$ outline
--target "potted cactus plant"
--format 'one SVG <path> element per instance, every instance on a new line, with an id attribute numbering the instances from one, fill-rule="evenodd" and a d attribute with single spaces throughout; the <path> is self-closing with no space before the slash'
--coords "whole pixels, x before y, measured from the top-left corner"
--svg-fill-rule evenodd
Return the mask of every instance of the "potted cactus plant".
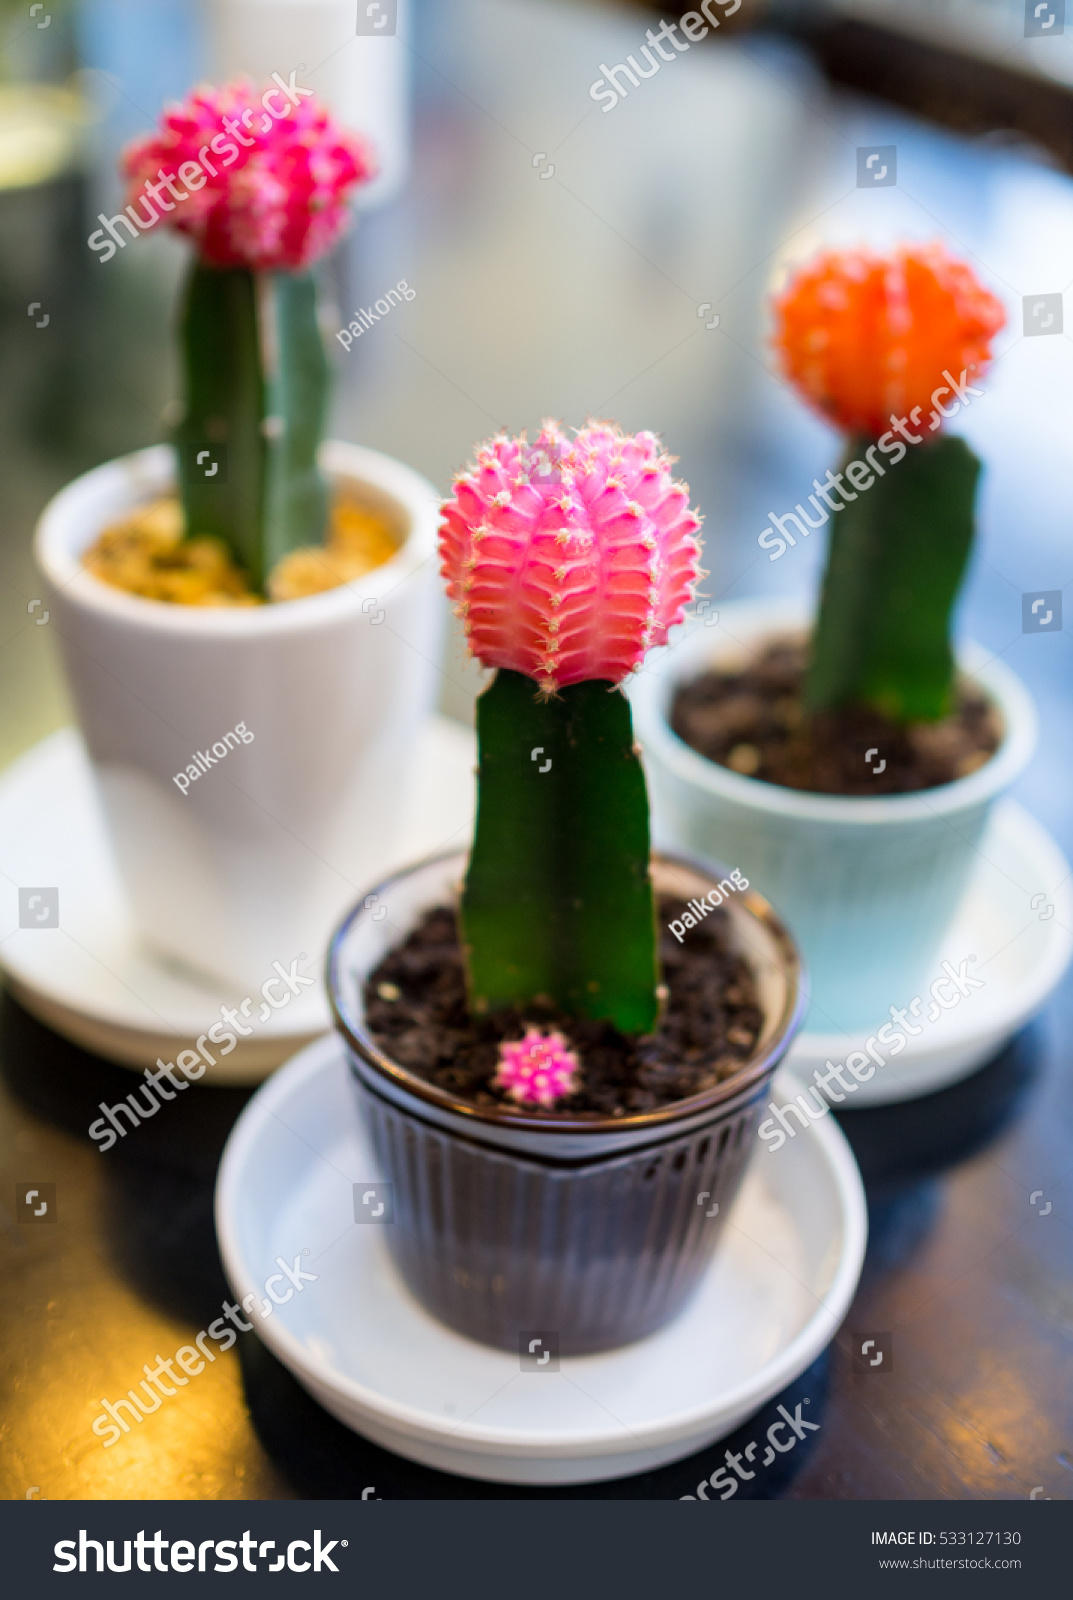
<path id="1" fill-rule="evenodd" d="M 367 449 L 324 439 L 329 377 L 311 267 L 334 243 L 348 218 L 346 196 L 375 170 L 365 142 L 341 132 L 293 76 L 259 96 L 247 82 L 194 92 L 124 154 L 131 203 L 89 238 L 101 265 L 155 224 L 177 231 L 194 246 L 178 320 L 182 414 L 172 446 L 152 447 L 88 473 L 59 493 L 42 514 L 35 548 L 122 878 L 143 938 L 158 955 L 237 986 L 258 984 L 301 948 L 313 959 L 350 894 L 390 847 L 404 764 L 433 697 L 439 608 L 432 571 L 438 502 L 431 486 L 403 464 Z"/>
<path id="2" fill-rule="evenodd" d="M 442 569 L 473 654 L 496 675 L 478 698 L 478 811 L 472 851 L 429 861 L 378 886 L 344 922 L 331 947 L 328 984 L 365 1118 L 396 1206 L 387 1242 L 408 1285 L 429 1309 L 459 1331 L 503 1348 L 550 1330 L 565 1354 L 634 1341 L 671 1319 L 700 1279 L 743 1173 L 765 1085 L 788 1048 L 802 1012 L 797 958 L 787 933 L 749 883 L 650 852 L 647 795 L 622 682 L 681 619 L 698 575 L 697 518 L 656 437 L 592 422 L 572 437 L 547 422 L 534 442 L 500 436 L 482 446 L 443 510 Z"/>
<path id="3" fill-rule="evenodd" d="M 983 393 L 978 386 L 1005 313 L 968 267 L 938 246 L 904 246 L 883 257 L 866 251 L 826 252 L 794 274 L 775 304 L 775 342 L 783 372 L 805 400 L 844 434 L 843 462 L 784 516 L 772 513 L 757 542 L 770 561 L 787 560 L 815 528 L 828 527 L 828 546 L 819 609 L 811 629 L 804 603 L 764 600 L 722 606 L 717 628 L 698 627 L 684 643 L 650 663 L 631 691 L 652 782 L 660 836 L 705 857 L 718 850 L 762 882 L 801 941 L 812 984 L 811 1026 L 824 1033 L 852 1032 L 886 1022 L 891 1006 L 930 976 L 938 947 L 966 886 L 993 803 L 1024 767 L 1032 752 L 1036 722 L 1028 695 L 1003 663 L 970 646 L 954 651 L 952 614 L 973 544 L 979 461 L 948 423 Z"/>

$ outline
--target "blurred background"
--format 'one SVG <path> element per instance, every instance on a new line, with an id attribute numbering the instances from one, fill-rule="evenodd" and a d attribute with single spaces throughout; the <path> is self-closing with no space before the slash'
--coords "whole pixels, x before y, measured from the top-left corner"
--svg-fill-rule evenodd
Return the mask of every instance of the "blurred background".
<path id="1" fill-rule="evenodd" d="M 825 244 L 938 238 L 967 259 L 1009 310 L 986 393 L 957 422 L 986 464 L 977 549 L 960 607 L 959 628 L 1005 659 L 1032 689 L 1042 716 L 1040 751 L 1017 791 L 1069 853 L 1073 852 L 1071 606 L 1061 632 L 1022 633 L 1022 593 L 1068 589 L 1073 579 L 1073 349 L 1059 312 L 1073 279 L 1073 21 L 1058 0 L 706 0 L 719 27 L 610 100 L 606 77 L 683 9 L 591 0 L 1 0 L 0 50 L 0 766 L 71 718 L 29 551 L 33 526 L 48 498 L 80 471 L 167 437 L 175 415 L 174 301 L 185 249 L 157 228 L 104 261 L 86 240 L 120 206 L 117 153 L 199 78 L 294 76 L 379 142 L 384 173 L 324 272 L 328 334 L 404 278 L 415 293 L 345 350 L 329 336 L 336 381 L 332 434 L 399 456 L 444 489 L 481 437 L 595 414 L 662 433 L 705 516 L 707 591 L 715 600 L 815 587 L 823 547 L 802 544 L 773 565 L 755 542 L 771 511 L 786 511 L 834 460 L 839 442 L 780 383 L 768 354 L 768 300 L 787 268 Z M 1033 1037 L 1047 1039 L 1048 1084 L 1017 1131 L 983 1155 L 972 1153 L 1011 1112 L 1039 1063 L 1024 1042 L 933 1112 L 934 1147 L 896 1174 L 887 1157 L 920 1133 L 916 1108 L 863 1114 L 854 1143 L 872 1185 L 872 1272 L 862 1292 L 869 1326 L 892 1328 L 911 1318 L 921 1359 L 889 1394 L 855 1389 L 842 1352 L 821 1450 L 791 1491 L 801 1497 L 1026 1496 L 1038 1477 L 1055 1498 L 1070 1497 L 1073 1450 L 1054 1411 L 1067 1380 L 1073 1312 L 1068 1276 L 1014 1235 L 1023 1222 L 1011 1195 L 1069 1178 L 1068 983 Z M 24 1285 L 8 1298 L 23 1330 L 11 1364 L 12 1414 L 29 1418 L 9 1452 L 5 1495 L 244 1497 L 360 1492 L 335 1474 L 346 1443 L 322 1440 L 316 1419 L 277 1403 L 275 1377 L 218 1368 L 156 1446 L 117 1477 L 71 1411 L 99 1380 L 85 1325 L 123 1327 L 128 1344 L 177 1342 L 159 1308 L 192 1327 L 219 1295 L 209 1207 L 217 1151 L 243 1096 L 228 1089 L 197 1097 L 185 1136 L 177 1117 L 100 1199 L 99 1161 L 62 1097 L 76 1080 L 113 1099 L 127 1090 L 125 1070 L 90 1061 L 9 1005 L 8 1068 L 24 1106 L 6 1116 L 0 1144 L 40 1163 L 54 1159 L 83 1201 L 69 1216 L 69 1248 L 31 1255 L 0 1207 Z M 277 1412 L 324 1462 L 284 1481 L 253 1438 L 248 1405 L 264 1438 Z M 453 635 L 442 661 L 441 709 L 469 722 L 477 683 Z M 1068 1261 L 1069 1227 L 1058 1204 L 1045 1245 Z M 1045 329 L 1024 320 L 1043 295 L 1055 314 Z"/>
<path id="2" fill-rule="evenodd" d="M 1073 397 L 1070 336 L 1023 337 L 1023 297 L 1065 292 L 1073 273 L 1073 20 L 1052 0 L 708 0 L 720 27 L 661 65 L 612 104 L 589 89 L 645 42 L 645 31 L 684 9 L 562 0 L 408 0 L 368 8 L 345 0 L 3 0 L 0 48 L 0 517 L 0 665 L 4 686 L 0 762 L 69 718 L 52 643 L 41 620 L 28 544 L 46 498 L 78 471 L 168 436 L 176 387 L 171 320 L 185 248 L 159 228 L 106 261 L 87 247 L 89 233 L 121 204 L 115 163 L 121 146 L 194 82 L 244 70 L 263 82 L 274 70 L 318 91 L 345 122 L 372 132 L 385 170 L 325 272 L 327 314 L 345 321 L 404 277 L 417 293 L 347 350 L 330 339 L 337 376 L 333 433 L 402 457 L 444 489 L 477 440 L 500 427 L 534 427 L 546 413 L 576 424 L 592 413 L 662 433 L 705 515 L 707 588 L 716 599 L 814 584 L 822 549 L 800 547 L 774 566 L 755 545 L 768 511 L 786 509 L 833 459 L 837 441 L 779 382 L 767 352 L 767 300 L 786 268 L 824 243 L 939 237 L 966 256 L 1010 310 L 988 392 L 965 416 L 963 430 L 987 463 L 979 550 L 963 602 L 963 625 L 1029 679 L 1050 730 L 1029 780 L 1045 822 L 1063 835 L 1068 792 L 1055 758 L 1069 744 L 1068 709 L 1048 693 L 1053 675 L 1069 671 L 1069 634 L 1021 635 L 1021 591 L 1063 588 L 1072 572 L 1068 483 Z M 442 709 L 468 721 L 476 682 L 454 641 L 443 663 Z M 858 184 L 858 150 L 895 147 L 886 182 Z"/>

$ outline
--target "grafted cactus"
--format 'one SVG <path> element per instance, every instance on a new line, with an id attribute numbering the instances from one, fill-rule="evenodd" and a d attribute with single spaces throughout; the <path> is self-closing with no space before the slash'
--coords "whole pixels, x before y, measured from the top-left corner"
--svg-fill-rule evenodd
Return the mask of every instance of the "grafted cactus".
<path id="1" fill-rule="evenodd" d="M 895 722 L 934 721 L 952 710 L 955 663 L 950 637 L 952 608 L 972 547 L 979 462 L 963 440 L 945 435 L 945 422 L 983 392 L 974 386 L 990 359 L 990 340 L 1006 320 L 1000 302 L 979 284 L 969 266 L 932 246 L 903 246 L 885 257 L 862 251 L 828 251 L 797 273 L 776 303 L 776 342 L 784 372 L 809 404 L 849 435 L 842 468 L 808 498 L 816 513 L 797 508 L 814 528 L 833 512 L 822 595 L 806 689 L 806 703 L 815 711 L 855 705 L 873 707 Z"/>
<path id="2" fill-rule="evenodd" d="M 159 204 L 163 223 L 189 236 L 198 251 L 188 276 L 180 325 L 184 413 L 178 432 L 180 486 L 187 532 L 221 537 L 259 591 L 270 568 L 292 548 L 321 542 L 327 517 L 327 492 L 315 459 L 326 417 L 328 369 L 317 319 L 315 286 L 307 267 L 334 243 L 346 219 L 345 194 L 375 171 L 365 142 L 335 128 L 308 90 L 295 86 L 268 90 L 260 100 L 252 85 L 241 82 L 193 94 L 166 112 L 157 132 L 135 142 L 124 155 L 124 168 L 140 211 L 127 208 L 141 227 Z"/>
<path id="3" fill-rule="evenodd" d="M 569 1014 L 610 1019 L 624 1032 L 648 1032 L 656 1022 L 658 980 L 647 796 L 632 733 L 629 705 L 617 687 L 682 617 L 699 575 L 698 520 L 654 434 L 625 435 L 613 426 L 594 422 L 570 437 L 547 422 L 535 442 L 501 436 L 480 447 L 475 463 L 458 477 L 444 513 L 441 535 L 442 570 L 472 653 L 498 674 L 478 699 L 479 787 L 477 824 L 461 909 L 472 1009 L 479 1013 L 546 999 Z"/>

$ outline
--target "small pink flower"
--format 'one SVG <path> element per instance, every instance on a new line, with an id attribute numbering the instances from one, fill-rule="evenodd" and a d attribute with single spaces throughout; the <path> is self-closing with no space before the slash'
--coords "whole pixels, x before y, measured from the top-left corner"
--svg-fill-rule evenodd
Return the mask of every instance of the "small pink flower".
<path id="1" fill-rule="evenodd" d="M 546 421 L 535 443 L 501 434 L 479 447 L 476 462 L 456 478 L 454 497 L 444 504 L 440 544 L 443 577 L 465 629 L 471 653 L 489 667 L 504 667 L 531 676 L 548 692 L 588 679 L 607 679 L 617 684 L 638 667 L 650 647 L 666 644 L 669 627 L 680 622 L 699 576 L 698 518 L 690 508 L 688 487 L 671 477 L 672 462 L 653 433 L 624 434 L 614 425 L 590 421 L 572 440 L 553 421 Z"/>
<path id="2" fill-rule="evenodd" d="M 164 112 L 158 131 L 134 141 L 124 152 L 121 169 L 130 182 L 129 200 L 140 226 L 150 225 L 154 211 L 163 223 L 192 238 L 202 259 L 214 266 L 299 271 L 332 247 L 347 218 L 346 191 L 375 174 L 375 161 L 367 141 L 338 129 L 315 99 L 303 97 L 295 105 L 279 90 L 271 101 L 280 115 L 272 117 L 251 83 L 238 81 L 219 88 L 198 90 Z"/>
<path id="3" fill-rule="evenodd" d="M 530 1027 L 521 1041 L 503 1041 L 499 1047 L 499 1064 L 492 1086 L 507 1090 L 511 1098 L 522 1104 L 537 1104 L 548 1107 L 577 1091 L 578 1057 L 568 1049 L 566 1039 L 556 1031 L 545 1035 L 534 1027 Z"/>

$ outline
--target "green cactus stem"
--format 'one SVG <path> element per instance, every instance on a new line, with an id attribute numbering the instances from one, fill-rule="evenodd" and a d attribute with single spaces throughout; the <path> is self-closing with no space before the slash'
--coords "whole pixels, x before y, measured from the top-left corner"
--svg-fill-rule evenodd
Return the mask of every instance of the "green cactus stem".
<path id="1" fill-rule="evenodd" d="M 624 1033 L 650 1033 L 657 1019 L 657 949 L 646 786 L 634 744 L 629 703 L 607 680 L 588 680 L 565 688 L 547 699 L 527 675 L 502 668 L 477 701 L 479 756 L 477 824 L 461 909 L 472 1010 L 478 1014 L 545 999 L 569 1014 L 609 1019 Z"/>
<path id="2" fill-rule="evenodd" d="M 974 502 L 981 464 L 961 438 L 947 437 L 910 447 L 906 456 L 832 516 L 828 557 L 805 694 L 805 705 L 814 712 L 849 706 L 871 707 L 898 724 L 939 720 L 952 710 L 955 667 L 951 638 L 951 613 L 971 550 L 974 528 Z M 852 440 L 845 460 L 863 459 L 870 440 Z"/>
<path id="3" fill-rule="evenodd" d="M 215 269 L 194 261 L 187 280 L 180 325 L 184 413 L 178 432 L 180 488 L 186 529 L 190 535 L 210 534 L 223 540 L 246 571 L 254 588 L 263 584 L 262 534 L 267 443 L 263 429 L 266 396 L 254 274 L 246 268 Z M 206 479 L 203 468 L 212 464 L 214 447 L 223 445 L 217 475 Z"/>
<path id="4" fill-rule="evenodd" d="M 316 288 L 312 274 L 263 274 L 260 280 L 268 342 L 276 357 L 269 364 L 267 413 L 272 422 L 268 450 L 264 545 L 264 563 L 267 570 L 292 549 L 323 542 L 328 518 L 328 487 L 316 461 L 326 422 L 329 368 L 317 319 Z M 270 317 L 274 318 L 274 329 L 268 326 Z"/>
<path id="5" fill-rule="evenodd" d="M 197 260 L 188 277 L 181 319 L 185 419 L 178 430 L 181 497 L 188 534 L 212 534 L 225 541 L 255 591 L 262 591 L 267 573 L 288 550 L 323 541 L 327 515 L 327 489 L 315 460 L 326 415 L 328 368 L 316 316 L 316 290 L 310 274 L 255 273 L 245 268 L 215 268 Z M 205 477 L 205 466 L 217 446 L 223 446 L 217 475 Z"/>

